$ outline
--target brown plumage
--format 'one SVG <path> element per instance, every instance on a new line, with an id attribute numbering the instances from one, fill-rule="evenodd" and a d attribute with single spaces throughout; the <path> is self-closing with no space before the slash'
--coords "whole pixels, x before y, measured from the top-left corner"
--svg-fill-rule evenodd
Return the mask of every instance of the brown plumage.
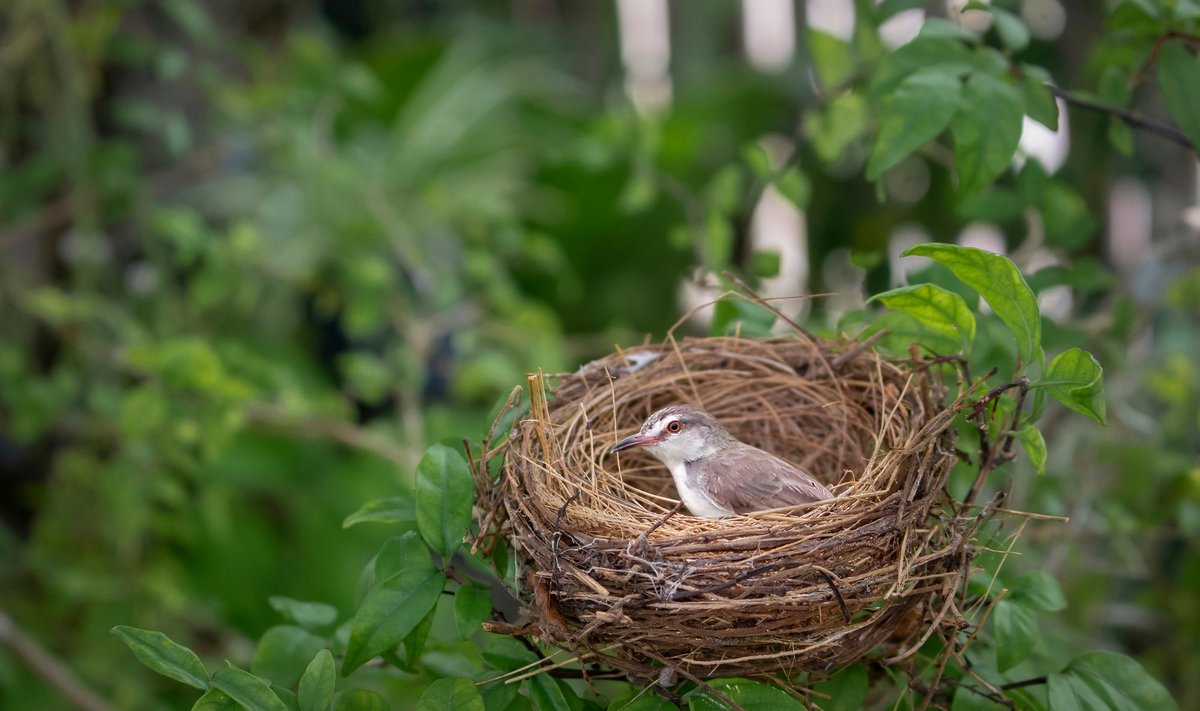
<path id="1" fill-rule="evenodd" d="M 834 497 L 833 493 L 810 475 L 776 456 L 737 440 L 711 415 L 688 405 L 675 405 L 657 411 L 648 418 L 638 433 L 616 443 L 611 451 L 616 452 L 640 446 L 668 466 L 685 506 L 696 516 L 715 518 L 825 500 Z"/>

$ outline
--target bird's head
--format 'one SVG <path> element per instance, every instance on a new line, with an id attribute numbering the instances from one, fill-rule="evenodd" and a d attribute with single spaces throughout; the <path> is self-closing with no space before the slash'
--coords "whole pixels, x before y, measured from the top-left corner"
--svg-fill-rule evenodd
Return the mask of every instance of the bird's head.
<path id="1" fill-rule="evenodd" d="M 726 446 L 733 439 L 712 415 L 688 405 L 674 405 L 659 410 L 649 416 L 638 432 L 617 442 L 609 451 L 618 452 L 641 446 L 664 463 L 695 461 Z"/>

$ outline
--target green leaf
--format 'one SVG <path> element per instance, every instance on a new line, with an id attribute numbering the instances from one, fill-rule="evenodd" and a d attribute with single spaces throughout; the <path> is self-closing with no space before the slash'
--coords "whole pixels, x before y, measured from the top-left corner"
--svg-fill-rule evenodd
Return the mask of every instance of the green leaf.
<path id="1" fill-rule="evenodd" d="M 617 201 L 618 208 L 623 215 L 635 215 L 644 211 L 653 205 L 658 196 L 658 187 L 652 171 L 646 168 L 640 168 L 633 171 L 630 178 Z"/>
<path id="2" fill-rule="evenodd" d="M 607 711 L 676 711 L 677 707 L 665 699 L 651 688 L 645 688 L 635 685 L 616 697 L 607 707 Z"/>
<path id="3" fill-rule="evenodd" d="M 1003 45 L 1008 52 L 1017 52 L 1027 47 L 1031 39 L 1029 30 L 1021 19 L 1012 13 L 998 7 L 990 8 L 994 22 L 994 26 Z"/>
<path id="4" fill-rule="evenodd" d="M 141 663 L 156 672 L 198 689 L 207 690 L 210 686 L 210 677 L 197 655 L 189 649 L 174 642 L 163 633 L 124 626 L 115 626 L 111 631 L 122 639 Z"/>
<path id="5" fill-rule="evenodd" d="M 408 531 L 400 536 L 394 537 L 385 542 L 376 556 L 374 566 L 375 581 L 382 581 L 400 574 L 407 575 L 426 574 L 435 570 L 428 547 L 416 532 Z"/>
<path id="6" fill-rule="evenodd" d="M 705 187 L 704 193 L 708 205 L 725 215 L 731 215 L 736 211 L 742 202 L 743 188 L 743 173 L 738 165 L 726 165 L 717 172 Z"/>
<path id="7" fill-rule="evenodd" d="M 895 289 L 875 295 L 868 302 L 879 301 L 892 310 L 908 314 L 920 322 L 923 326 L 956 343 L 958 350 L 964 353 L 969 351 L 975 335 L 976 326 L 974 317 L 964 300 L 959 295 L 932 284 L 919 284 Z"/>
<path id="8" fill-rule="evenodd" d="M 1042 323 L 1036 298 L 1017 268 L 1008 258 L 976 248 L 944 244 L 922 244 L 907 249 L 901 256 L 922 256 L 930 258 L 949 268 L 957 278 L 979 293 L 1014 335 L 1022 361 L 1028 364 L 1042 359 L 1041 342 Z"/>
<path id="9" fill-rule="evenodd" d="M 714 271 L 718 271 L 729 266 L 732 256 L 734 235 L 728 219 L 715 210 L 710 210 L 704 223 L 701 235 L 701 242 L 705 265 Z"/>
<path id="10" fill-rule="evenodd" d="M 954 693 L 950 711 L 1003 711 L 1007 707 L 994 702 L 983 696 L 980 692 L 961 685 Z"/>
<path id="11" fill-rule="evenodd" d="M 1174 711 L 1179 707 L 1164 686 L 1152 677 L 1134 660 L 1124 655 L 1107 651 L 1092 651 L 1077 656 L 1061 671 L 1048 676 L 1048 698 L 1051 711 L 1069 711 L 1077 709 L 1081 711 L 1140 711 L 1146 709 L 1161 711 Z"/>
<path id="12" fill-rule="evenodd" d="M 959 179 L 959 191 L 966 196 L 990 184 L 1009 167 L 1019 143 L 1024 112 L 1024 103 L 1020 94 L 1013 86 L 989 74 L 973 73 L 967 82 L 963 91 L 962 107 L 953 119 L 952 130 L 954 138 L 955 166 Z"/>
<path id="13" fill-rule="evenodd" d="M 324 640 L 299 627 L 286 625 L 269 628 L 261 637 L 250 669 L 253 674 L 280 686 L 289 687 L 297 682 L 310 661 L 325 645 Z"/>
<path id="14" fill-rule="evenodd" d="M 213 23 L 204 3 L 197 0 L 164 0 L 161 4 L 162 8 L 188 37 L 202 46 L 210 46 L 216 37 Z"/>
<path id="15" fill-rule="evenodd" d="M 936 68 L 947 74 L 957 77 L 966 74 L 975 68 L 975 60 L 970 49 L 956 39 L 925 35 L 917 38 L 884 57 L 874 71 L 868 91 L 870 97 L 881 97 L 890 93 L 915 73 L 925 69 Z"/>
<path id="16" fill-rule="evenodd" d="M 808 111 L 804 114 L 803 123 L 804 133 L 818 156 L 824 163 L 832 163 L 838 159 L 850 145 L 862 135 L 867 125 L 867 104 L 860 94 L 849 91 L 839 96 L 824 107 Z"/>
<path id="17" fill-rule="evenodd" d="M 1133 135 L 1132 130 L 1128 124 L 1116 117 L 1111 117 L 1108 121 L 1107 133 L 1110 144 L 1121 154 L 1125 156 L 1131 156 L 1133 152 Z"/>
<path id="18" fill-rule="evenodd" d="M 572 711 L 571 706 L 568 702 L 563 690 L 555 679 L 548 674 L 538 674 L 530 679 L 529 689 L 534 708 L 540 711 Z"/>
<path id="19" fill-rule="evenodd" d="M 1050 245 L 1073 250 L 1085 245 L 1095 229 L 1097 223 L 1084 199 L 1070 186 L 1059 180 L 1047 180 L 1042 186 L 1035 202 L 1042 214 L 1047 241 Z M 1028 165 L 1037 161 L 1028 161 Z"/>
<path id="20" fill-rule="evenodd" d="M 1023 448 L 1036 470 L 1037 476 L 1042 476 L 1045 472 L 1047 457 L 1047 451 L 1045 442 L 1041 432 L 1034 426 L 1027 424 L 1018 430 L 1018 438 Z"/>
<path id="21" fill-rule="evenodd" d="M 750 271 L 755 275 L 763 279 L 772 278 L 778 276 L 780 272 L 781 262 L 781 256 L 779 252 L 775 250 L 760 250 L 752 253 L 750 259 Z"/>
<path id="22" fill-rule="evenodd" d="M 320 629 L 334 623 L 337 618 L 337 610 L 332 606 L 323 603 L 299 601 L 283 596 L 270 596 L 268 601 L 272 608 L 288 619 L 310 630 Z"/>
<path id="23" fill-rule="evenodd" d="M 867 168 L 867 178 L 874 180 L 926 143 L 937 137 L 953 118 L 962 100 L 962 87 L 957 75 L 942 68 L 934 67 L 917 71 L 900 83 L 882 106 L 874 147 Z"/>
<path id="24" fill-rule="evenodd" d="M 835 89 L 848 80 L 855 70 L 855 57 L 850 45 L 836 37 L 816 30 L 809 30 L 807 34 L 807 45 L 820 85 L 827 91 Z"/>
<path id="25" fill-rule="evenodd" d="M 1022 79 L 1017 88 L 1021 93 L 1024 103 L 1025 113 L 1052 131 L 1058 131 L 1059 114 L 1057 102 L 1046 85 L 1050 80 L 1050 75 L 1045 69 L 1032 65 L 1021 65 Z"/>
<path id="26" fill-rule="evenodd" d="M 957 212 L 965 218 L 972 220 L 983 220 L 995 222 L 1002 222 L 1014 220 L 1024 215 L 1027 205 L 1020 195 L 1016 191 L 994 187 L 990 189 L 963 197 L 958 205 Z"/>
<path id="27" fill-rule="evenodd" d="M 1032 650 L 1038 632 L 1036 621 L 1033 614 L 1028 608 L 1007 599 L 1002 599 L 996 605 L 992 613 L 993 635 L 996 647 L 998 669 L 1002 672 L 1027 659 Z"/>
<path id="28" fill-rule="evenodd" d="M 1027 417 L 1027 422 L 1034 423 L 1040 420 L 1044 413 L 1046 396 L 1045 398 L 1045 389 L 1037 388 L 1034 392 L 1033 404 Z"/>
<path id="29" fill-rule="evenodd" d="M 362 523 L 370 522 L 375 523 L 402 524 L 412 523 L 416 521 L 415 503 L 413 497 L 405 496 L 396 496 L 376 500 L 368 502 L 346 518 L 341 527 L 346 528 Z"/>
<path id="30" fill-rule="evenodd" d="M 828 680 L 813 685 L 814 691 L 828 695 L 829 699 L 821 698 L 815 699 L 816 704 L 824 711 L 857 711 L 864 708 L 869 681 L 866 667 L 861 664 L 855 664 L 840 671 Z"/>
<path id="31" fill-rule="evenodd" d="M 300 711 L 297 695 L 289 689 L 275 685 L 271 685 L 271 690 L 280 701 L 283 702 L 289 711 Z"/>
<path id="32" fill-rule="evenodd" d="M 1173 17 L 1177 20 L 1195 20 L 1200 19 L 1200 3 L 1195 0 L 1177 0 L 1174 7 Z"/>
<path id="33" fill-rule="evenodd" d="M 1162 46 L 1158 55 L 1157 66 L 1158 83 L 1170 115 L 1192 142 L 1194 151 L 1200 153 L 1200 58 L 1193 57 L 1180 41 L 1169 41 Z"/>
<path id="34" fill-rule="evenodd" d="M 476 687 L 482 696 L 486 711 L 505 711 L 515 699 L 519 691 L 520 684 L 506 684 L 502 681 L 496 681 Z M 483 681 L 495 677 L 494 672 L 489 671 L 479 678 L 475 682 Z"/>
<path id="35" fill-rule="evenodd" d="M 1103 370 L 1097 360 L 1088 352 L 1075 347 L 1061 353 L 1051 361 L 1041 379 L 1032 386 L 1046 388 L 1047 393 L 1069 409 L 1092 418 L 1101 424 L 1106 424 L 1106 407 L 1103 395 Z"/>
<path id="36" fill-rule="evenodd" d="M 1058 265 L 1046 267 L 1031 275 L 1028 280 L 1031 287 L 1038 293 L 1053 286 L 1060 285 L 1067 285 L 1085 294 L 1096 293 L 1110 289 L 1118 283 L 1116 277 L 1112 271 L 1096 258 L 1082 257 L 1073 260 L 1069 267 Z"/>
<path id="37" fill-rule="evenodd" d="M 479 631 L 481 624 L 491 616 L 492 606 L 492 598 L 490 589 L 469 585 L 461 587 L 456 591 L 454 604 L 457 628 L 462 639 L 469 639 L 474 633 Z"/>
<path id="38" fill-rule="evenodd" d="M 365 689 L 354 688 L 345 690 L 339 694 L 333 707 L 333 711 L 389 711 L 389 703 L 377 692 Z"/>
<path id="39" fill-rule="evenodd" d="M 484 702 L 473 681 L 466 678 L 443 678 L 434 681 L 425 689 L 417 703 L 416 707 L 417 711 L 485 711 Z"/>
<path id="40" fill-rule="evenodd" d="M 350 634 L 341 672 L 346 677 L 364 663 L 380 653 L 397 647 L 435 605 L 445 584 L 445 576 L 439 571 L 429 571 L 422 575 L 397 574 L 378 583 L 369 591 L 351 623 Z"/>
<path id="41" fill-rule="evenodd" d="M 520 642 L 511 637 L 495 635 L 487 635 L 482 655 L 486 662 L 497 669 L 503 671 L 511 671 L 523 667 L 537 659 L 534 653 Z"/>
<path id="42" fill-rule="evenodd" d="M 409 669 L 414 669 L 422 653 L 433 623 L 437 608 L 436 604 L 403 640 L 404 654 L 404 664 Z"/>
<path id="43" fill-rule="evenodd" d="M 926 4 L 926 0 L 884 0 L 875 6 L 874 11 L 874 17 L 876 26 L 883 24 L 886 20 L 899 13 L 907 10 L 923 8 Z"/>
<path id="44" fill-rule="evenodd" d="M 955 337 L 947 337 L 944 332 L 932 328 L 909 314 L 889 311 L 877 316 L 860 334 L 860 339 L 866 339 L 886 329 L 889 335 L 877 342 L 877 346 L 886 352 L 901 355 L 907 354 L 914 343 L 933 353 L 941 354 L 957 352 L 960 348 L 960 341 Z"/>
<path id="45" fill-rule="evenodd" d="M 418 465 L 416 475 L 416 516 L 418 529 L 430 547 L 448 560 L 459 547 L 470 526 L 475 490 L 474 481 L 464 456 L 457 448 L 439 442 L 428 449 Z"/>
<path id="46" fill-rule="evenodd" d="M 764 146 L 757 142 L 752 142 L 744 145 L 741 152 L 744 161 L 750 169 L 752 173 L 757 179 L 768 180 L 773 172 L 771 165 L 771 159 Z"/>
<path id="47" fill-rule="evenodd" d="M 220 669 L 212 675 L 212 687 L 220 690 L 238 702 L 241 706 L 249 711 L 287 711 L 287 707 L 272 691 L 268 683 L 250 673 L 235 667 Z"/>
<path id="48" fill-rule="evenodd" d="M 777 191 L 794 206 L 799 209 L 805 209 L 811 193 L 811 184 L 806 175 L 796 168 L 789 168 L 781 173 L 774 179 L 773 184 Z"/>
<path id="49" fill-rule="evenodd" d="M 221 691 L 215 688 L 209 690 L 197 700 L 192 707 L 192 711 L 238 711 L 243 708 L 240 704 L 228 695 Z"/>
<path id="50" fill-rule="evenodd" d="M 710 686 L 744 708 L 747 711 L 800 711 L 805 708 L 803 704 L 777 687 L 742 679 L 719 679 L 709 682 Z M 728 711 L 728 704 L 706 690 L 698 689 L 687 697 L 690 711 Z"/>
<path id="51" fill-rule="evenodd" d="M 1097 92 L 1100 100 L 1105 103 L 1121 107 L 1126 106 L 1132 98 L 1131 77 L 1131 69 L 1117 65 L 1108 65 L 1102 72 L 1098 80 Z"/>
<path id="52" fill-rule="evenodd" d="M 336 680 L 336 671 L 332 653 L 327 649 L 322 649 L 313 658 L 306 668 L 300 679 L 298 687 L 298 700 L 301 711 L 325 711 L 330 705 L 334 692 Z"/>
<path id="53" fill-rule="evenodd" d="M 715 304 L 710 330 L 711 335 L 730 335 L 736 332 L 749 337 L 764 337 L 770 334 L 771 329 L 775 323 L 776 317 L 772 312 L 760 305 L 744 299 L 733 297 L 722 299 Z"/>
<path id="54" fill-rule="evenodd" d="M 1034 571 L 1018 579 L 1010 588 L 1009 599 L 1033 609 L 1044 612 L 1057 612 L 1066 608 L 1067 603 L 1060 586 L 1054 577 L 1043 571 Z"/>

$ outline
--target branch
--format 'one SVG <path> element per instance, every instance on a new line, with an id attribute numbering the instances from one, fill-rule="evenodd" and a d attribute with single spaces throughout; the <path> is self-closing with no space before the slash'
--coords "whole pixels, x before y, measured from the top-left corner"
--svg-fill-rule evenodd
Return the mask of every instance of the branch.
<path id="1" fill-rule="evenodd" d="M 330 439 L 350 447 L 374 454 L 403 467 L 411 466 L 415 460 L 414 454 L 407 448 L 401 446 L 386 438 L 348 422 L 336 419 L 295 417 L 273 406 L 258 404 L 246 408 L 245 416 L 249 424 L 281 432 L 319 439 Z"/>
<path id="2" fill-rule="evenodd" d="M 1007 683 L 1000 686 L 1000 690 L 1007 690 L 1043 684 L 1047 683 L 1049 677 L 1045 676 L 1040 676 L 1013 682 Z"/>
<path id="3" fill-rule="evenodd" d="M 1082 108 L 1114 116 L 1134 128 L 1143 129 L 1196 152 L 1197 148 L 1188 136 L 1176 126 L 1121 107 L 1106 104 L 1083 97 L 1051 84 L 1045 84 L 1046 88 L 1054 96 L 1060 98 L 1067 103 Z"/>
<path id="4" fill-rule="evenodd" d="M 22 631 L 18 625 L 0 608 L 0 642 L 7 644 L 24 663 L 47 685 L 82 711 L 117 711 L 111 705 L 79 680 L 68 666 L 41 646 Z"/>

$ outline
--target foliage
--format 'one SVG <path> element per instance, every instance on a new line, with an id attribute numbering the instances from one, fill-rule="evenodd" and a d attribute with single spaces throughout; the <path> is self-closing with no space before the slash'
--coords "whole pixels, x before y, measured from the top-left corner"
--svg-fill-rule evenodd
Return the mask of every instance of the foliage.
<path id="1" fill-rule="evenodd" d="M 486 593 L 465 582 L 475 566 L 454 558 L 461 541 L 470 532 L 473 483 L 462 456 L 445 444 L 434 444 L 418 464 L 414 495 L 416 528 L 385 542 L 370 567 L 369 587 L 351 621 L 340 674 L 347 678 L 377 655 L 401 671 L 419 668 L 425 650 L 435 642 L 429 636 L 443 588 L 454 594 L 458 636 L 472 638 L 492 608 Z M 880 298 L 939 335 L 948 325 L 969 323 L 972 337 L 976 318 L 1000 320 L 1008 329 L 998 337 L 1017 342 L 1012 383 L 981 394 L 981 406 L 961 417 L 979 422 L 979 439 L 971 455 L 984 475 L 1005 455 L 1019 427 L 1029 428 L 1037 418 L 1021 410 L 1027 388 L 1042 389 L 1064 405 L 1103 422 L 1100 368 L 1091 355 L 1075 347 L 1056 356 L 1039 379 L 1021 378 L 1023 354 L 1035 368 L 1041 359 L 1041 317 L 1032 290 L 1008 258 L 953 245 L 926 245 L 908 250 L 912 256 L 930 255 L 953 268 L 966 285 L 983 294 L 993 313 L 973 315 L 957 295 L 926 283 L 894 291 Z M 963 613 L 988 631 L 983 635 L 963 633 L 962 654 L 976 639 L 994 661 L 994 672 L 975 672 L 954 668 L 944 670 L 955 686 L 996 702 L 1003 699 L 994 689 L 1006 687 L 1006 673 L 1031 660 L 1037 636 L 1037 613 L 1060 611 L 1065 604 L 1053 578 L 1035 573 L 1015 581 L 1011 589 L 993 589 L 1000 563 L 978 579 L 986 588 L 978 605 Z M 1125 708 L 1130 699 L 1155 699 L 1159 706 L 1172 703 L 1165 689 L 1128 657 L 1093 653 L 1043 676 L 1052 708 Z M 746 709 L 804 707 L 781 689 L 746 680 L 719 680 L 703 685 L 685 684 L 678 696 L 694 709 L 722 708 L 726 697 Z M 439 678 L 423 692 L 418 707 L 483 707 L 484 701 L 469 678 Z M 524 681 L 529 701 L 535 708 L 569 708 L 579 704 L 578 691 L 541 672 Z M 520 678 L 530 664 L 528 650 L 514 657 L 484 657 L 484 667 L 469 666 L 471 673 Z M 271 632 L 289 628 L 274 628 L 261 639 L 254 666 L 275 668 L 300 644 L 275 644 Z M 837 699 L 863 695 L 869 679 L 859 666 L 838 676 Z M 137 640 L 156 638 L 165 649 L 161 655 L 140 654 L 138 658 L 167 675 L 178 675 L 177 667 L 161 664 L 159 657 L 178 656 L 173 642 L 139 630 Z M 267 708 L 266 702 L 245 700 L 253 678 L 238 670 L 243 689 L 241 698 L 230 688 L 215 686 L 249 709 Z M 1115 688 L 1106 685 L 1091 659 L 1101 659 L 1123 680 Z M 994 407 L 992 416 L 982 414 L 1009 390 L 1017 393 L 1012 407 Z M 919 674 L 910 673 L 910 679 L 896 688 L 900 699 L 908 697 Z M 308 653 L 291 660 L 296 672 L 286 677 L 285 687 L 293 685 Z M 1044 449 L 1021 437 L 1035 463 L 1044 460 Z M 509 577 L 506 564 L 494 560 L 501 579 Z M 313 652 L 326 653 L 323 642 L 315 639 Z M 986 379 L 965 383 L 970 389 L 985 385 Z M 442 569 L 431 562 L 430 553 L 437 553 Z M 935 295 L 944 307 L 928 308 Z M 370 510 L 385 509 L 392 504 L 367 505 Z M 973 337 L 956 343 L 970 349 Z M 254 689 L 270 688 L 265 678 Z M 939 654 L 930 652 L 930 669 Z M 967 501 L 977 494 L 978 480 Z M 408 520 L 391 522 L 411 526 Z M 183 680 L 194 684 L 196 675 Z"/>
<path id="2" fill-rule="evenodd" d="M 36 471 L 5 490 L 0 531 L 0 603 L 122 708 L 335 708 L 666 708 L 658 694 L 611 681 L 592 688 L 543 673 L 513 684 L 480 683 L 527 667 L 542 651 L 479 630 L 492 611 L 490 584 L 513 573 L 503 551 L 487 562 L 462 549 L 473 494 L 459 441 L 485 431 L 491 404 L 531 369 L 562 370 L 646 331 L 661 335 L 679 314 L 677 284 L 695 267 L 722 286 L 726 268 L 754 283 L 779 271 L 779 256 L 747 247 L 751 210 L 768 186 L 808 214 L 812 291 L 854 291 L 827 266 L 845 262 L 880 308 L 815 301 L 806 325 L 822 333 L 887 334 L 879 348 L 965 356 L 976 377 L 996 369 L 1004 389 L 977 419 L 960 422 L 964 452 L 980 459 L 1022 447 L 1031 465 L 1006 465 L 985 483 L 981 496 L 1011 487 L 1025 508 L 1090 522 L 1077 538 L 1033 531 L 1008 555 L 984 552 L 973 586 L 982 630 L 965 654 L 971 673 L 950 666 L 940 688 L 954 708 L 1170 708 L 1170 695 L 1130 656 L 1085 650 L 1110 645 L 1134 654 L 1190 708 L 1200 699 L 1200 554 L 1193 544 L 1200 525 L 1197 271 L 1163 270 L 1149 299 L 1098 259 L 1099 175 L 1133 174 L 1172 185 L 1159 144 L 1121 118 L 1161 100 L 1176 136 L 1200 145 L 1195 2 L 1125 1 L 1078 27 L 1105 26 L 1078 67 L 1064 45 L 1032 34 L 1014 1 L 966 10 L 991 16 L 986 32 L 933 16 L 901 47 L 886 45 L 880 27 L 918 2 L 859 3 L 851 40 L 810 29 L 803 47 L 813 74 L 759 75 L 737 59 L 697 59 L 706 43 L 677 47 L 678 83 L 671 113 L 645 116 L 611 99 L 612 73 L 588 65 L 559 37 L 458 13 L 344 45 L 308 25 L 282 27 L 275 43 L 242 42 L 225 10 L 190 0 L 72 3 L 18 0 L 2 11 L 16 39 L 1 61 L 17 100 L 1 114 L 4 172 L 0 179 L 0 455 Z M 860 664 L 814 684 L 810 702 L 827 709 L 860 707 L 868 692 L 901 708 L 922 703 L 938 650 L 926 649 L 907 674 Z M 1064 171 L 1052 172 L 1017 147 L 1025 117 L 1054 129 L 1063 116 L 1047 84 L 1078 78 L 1084 91 L 1058 92 L 1107 107 L 1093 116 L 1071 111 L 1075 147 Z M 888 240 L 899 225 L 916 222 L 941 241 L 977 220 L 1002 230 L 1012 259 L 968 247 L 929 242 L 888 260 Z M 678 685 L 684 706 L 712 709 L 724 694 L 747 708 L 788 705 L 784 691 L 747 680 Z M 53 709 L 53 697 L 0 648 L 0 705 Z M 713 333 L 768 334 L 773 318 L 747 301 L 727 300 L 715 307 Z M 689 22 L 700 36 L 729 25 L 729 10 L 698 5 Z M 799 126 L 804 140 L 785 157 L 758 139 Z M 1068 317 L 1046 317 L 1043 303 L 1055 287 L 1074 297 Z M 985 531 L 989 549 L 1008 550 L 1014 532 L 997 524 Z M 1115 622 L 1114 599 L 1139 606 L 1134 621 Z M 990 441 L 980 426 L 1016 428 L 1014 441 Z M 162 685 L 135 670 L 133 658 L 180 685 Z M 965 468 L 951 484 L 959 498 L 976 484 Z M 1126 347 L 1138 331 L 1151 348 L 1141 360 Z M 1052 253 L 1058 265 L 1035 269 L 1032 254 Z M 134 657 L 114 654 L 111 626 Z"/>

